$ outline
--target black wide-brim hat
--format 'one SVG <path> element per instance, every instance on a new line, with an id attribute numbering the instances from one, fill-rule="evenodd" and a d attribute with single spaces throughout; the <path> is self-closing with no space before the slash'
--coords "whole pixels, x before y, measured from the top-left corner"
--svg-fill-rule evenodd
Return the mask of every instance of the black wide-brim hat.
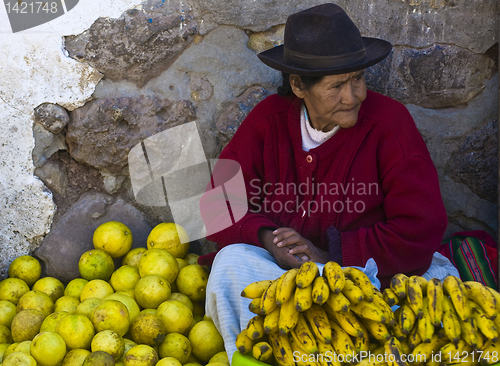
<path id="1" fill-rule="evenodd" d="M 376 38 L 362 37 L 359 30 L 341 7 L 330 2 L 307 9 L 289 16 L 285 25 L 284 44 L 258 54 L 259 59 L 264 63 L 272 68 L 286 73 L 310 76 L 319 76 L 349 73 L 367 68 L 381 61 L 391 52 L 392 46 L 389 42 Z"/>

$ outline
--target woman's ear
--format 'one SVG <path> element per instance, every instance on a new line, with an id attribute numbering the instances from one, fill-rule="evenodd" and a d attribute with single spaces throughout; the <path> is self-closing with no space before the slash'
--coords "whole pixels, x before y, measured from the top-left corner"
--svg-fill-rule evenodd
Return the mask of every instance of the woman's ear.
<path id="1" fill-rule="evenodd" d="M 294 94 L 299 98 L 303 99 L 304 95 L 303 86 L 302 81 L 299 75 L 298 75 L 293 74 L 289 76 L 289 79 L 290 85 Z"/>

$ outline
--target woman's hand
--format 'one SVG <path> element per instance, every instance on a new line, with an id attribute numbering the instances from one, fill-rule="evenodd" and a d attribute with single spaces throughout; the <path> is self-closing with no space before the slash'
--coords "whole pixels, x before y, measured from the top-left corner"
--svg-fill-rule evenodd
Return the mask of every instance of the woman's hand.
<path id="1" fill-rule="evenodd" d="M 303 263 L 310 260 L 321 263 L 326 263 L 329 259 L 327 253 L 317 248 L 308 240 L 304 238 L 294 230 L 290 228 L 277 228 L 274 232 L 268 229 L 263 228 L 259 230 L 259 238 L 265 249 L 269 251 L 276 261 L 279 266 L 284 269 L 296 268 L 300 267 Z"/>
<path id="2" fill-rule="evenodd" d="M 290 254 L 299 257 L 302 262 L 308 261 L 312 261 L 320 263 L 326 263 L 329 259 L 328 253 L 318 248 L 307 239 L 301 236 L 298 232 L 291 228 L 281 227 L 272 232 L 275 236 L 273 242 L 279 248 L 287 248 L 289 253 Z"/>

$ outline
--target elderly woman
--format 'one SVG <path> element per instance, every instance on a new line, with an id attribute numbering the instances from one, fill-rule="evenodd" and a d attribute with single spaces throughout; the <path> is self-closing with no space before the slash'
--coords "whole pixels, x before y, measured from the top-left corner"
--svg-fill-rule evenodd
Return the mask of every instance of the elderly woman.
<path id="1" fill-rule="evenodd" d="M 440 193 L 437 173 L 426 146 L 406 108 L 401 104 L 387 97 L 367 90 L 363 70 L 382 60 L 391 52 L 391 43 L 379 39 L 362 37 L 358 29 L 341 8 L 331 3 L 317 6 L 289 16 L 285 29 L 284 44 L 259 54 L 260 61 L 283 73 L 283 85 L 278 92 L 259 103 L 245 119 L 219 158 L 238 161 L 245 179 L 249 210 L 242 219 L 229 227 L 210 236 L 223 249 L 215 259 L 212 278 L 209 288 L 207 309 L 219 325 L 228 345 L 231 333 L 238 332 L 238 328 L 228 330 L 232 323 L 223 319 L 228 311 L 240 318 L 237 325 L 244 328 L 249 317 L 240 303 L 225 304 L 222 298 L 233 296 L 228 283 L 242 277 L 237 292 L 253 280 L 277 278 L 284 269 L 298 267 L 307 260 L 322 263 L 332 260 L 344 266 L 365 266 L 370 257 L 375 260 L 382 287 L 386 287 L 395 273 L 441 277 L 457 273 L 444 257 L 433 256 L 440 244 L 447 225 L 447 217 Z M 201 206 L 208 232 L 219 217 L 208 193 Z M 220 291 L 214 281 L 224 277 L 228 278 Z"/>

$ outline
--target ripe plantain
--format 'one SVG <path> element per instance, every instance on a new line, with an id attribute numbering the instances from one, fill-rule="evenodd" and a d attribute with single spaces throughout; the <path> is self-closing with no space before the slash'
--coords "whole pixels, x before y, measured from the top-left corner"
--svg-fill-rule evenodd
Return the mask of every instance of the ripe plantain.
<path id="1" fill-rule="evenodd" d="M 269 343 L 272 348 L 274 356 L 279 365 L 286 366 L 295 366 L 293 355 L 293 351 L 292 350 L 289 342 L 288 335 L 281 335 L 280 332 L 271 332 L 269 335 Z"/>
<path id="2" fill-rule="evenodd" d="M 294 301 L 295 307 L 298 312 L 302 312 L 310 308 L 313 302 L 312 297 L 312 285 L 309 285 L 309 286 L 301 288 L 296 288 L 294 297 Z"/>
<path id="3" fill-rule="evenodd" d="M 360 287 L 356 286 L 350 279 L 346 279 L 344 287 L 342 291 L 343 295 L 348 299 L 351 304 L 355 304 L 364 299 L 364 294 Z"/>
<path id="4" fill-rule="evenodd" d="M 498 314 L 497 306 L 499 306 L 495 297 L 493 293 L 490 288 L 486 286 L 481 283 L 473 281 L 465 281 L 464 285 L 466 292 L 467 298 L 476 302 L 483 310 L 487 317 L 493 320 Z"/>
<path id="5" fill-rule="evenodd" d="M 342 270 L 347 279 L 348 278 L 356 285 L 361 289 L 364 295 L 364 299 L 370 303 L 373 299 L 373 286 L 367 275 L 359 269 L 352 267 L 344 267 Z"/>
<path id="6" fill-rule="evenodd" d="M 390 285 L 391 290 L 401 299 L 405 299 L 406 297 L 406 285 L 408 278 L 407 276 L 401 273 L 394 275 L 391 280 Z"/>
<path id="7" fill-rule="evenodd" d="M 261 362 L 269 364 L 273 363 L 274 359 L 273 353 L 271 345 L 267 342 L 259 342 L 254 345 L 252 349 L 252 354 L 255 359 Z"/>
<path id="8" fill-rule="evenodd" d="M 345 284 L 345 277 L 341 266 L 337 263 L 333 261 L 328 261 L 325 265 L 323 269 L 323 277 L 326 278 L 331 291 L 336 294 L 341 292 Z"/>
<path id="9" fill-rule="evenodd" d="M 281 307 L 280 312 L 278 324 L 279 324 L 279 332 L 281 335 L 285 335 L 289 333 L 297 324 L 298 318 L 299 313 L 296 311 L 295 306 L 294 300 L 292 297 L 288 302 L 284 303 Z"/>
<path id="10" fill-rule="evenodd" d="M 236 346 L 239 351 L 241 354 L 245 354 L 251 351 L 254 343 L 254 340 L 247 336 L 247 329 L 245 328 L 240 332 L 236 338 Z"/>
<path id="11" fill-rule="evenodd" d="M 295 279 L 297 287 L 301 289 L 311 285 L 316 277 L 318 276 L 319 272 L 319 268 L 315 262 L 305 262 L 300 267 Z"/>
<path id="12" fill-rule="evenodd" d="M 265 315 L 264 322 L 263 324 L 265 333 L 268 334 L 274 331 L 279 331 L 279 320 L 281 308 L 280 307 L 276 307 L 271 313 Z"/>
<path id="13" fill-rule="evenodd" d="M 386 288 L 383 292 L 384 299 L 390 307 L 391 306 L 398 305 L 400 301 L 400 299 L 398 295 L 390 288 Z"/>
<path id="14" fill-rule="evenodd" d="M 265 333 L 264 330 L 264 316 L 257 315 L 257 316 L 252 317 L 249 321 L 247 325 L 247 336 L 252 339 L 255 340 L 259 339 L 263 337 Z"/>
<path id="15" fill-rule="evenodd" d="M 313 302 L 319 305 L 323 305 L 327 300 L 330 294 L 330 288 L 327 281 L 325 277 L 319 276 L 315 278 L 315 279 L 312 286 L 312 294 Z"/>
<path id="16" fill-rule="evenodd" d="M 437 327 L 441 324 L 443 315 L 443 299 L 444 295 L 442 282 L 436 278 L 432 278 L 428 283 L 427 289 L 428 307 L 429 316 L 433 325 Z"/>
<path id="17" fill-rule="evenodd" d="M 471 317 L 470 310 L 467 299 L 467 293 L 465 287 L 463 283 L 458 277 L 453 276 L 449 276 L 444 279 L 443 283 L 444 293 L 448 295 L 452 301 L 454 307 L 458 316 L 463 321 Z"/>
<path id="18" fill-rule="evenodd" d="M 423 293 L 421 285 L 419 279 L 415 276 L 411 276 L 407 281 L 407 304 L 411 307 L 417 318 L 420 318 L 423 314 Z"/>
<path id="19" fill-rule="evenodd" d="M 318 352 L 318 348 L 317 343 L 315 337 L 310 328 L 303 314 L 299 313 L 298 320 L 297 324 L 293 330 L 291 331 L 292 335 L 301 346 L 302 349 L 309 354 L 314 354 Z"/>
<path id="20" fill-rule="evenodd" d="M 304 314 L 309 324 L 312 331 L 315 335 L 318 340 L 328 344 L 332 339 L 332 333 L 328 319 L 324 309 L 316 304 L 313 304 L 310 309 L 306 310 Z"/>
<path id="21" fill-rule="evenodd" d="M 257 281 L 252 283 L 245 287 L 245 289 L 241 292 L 241 296 L 246 298 L 253 299 L 261 297 L 264 292 L 269 286 L 273 281 L 271 280 L 265 280 L 261 281 Z"/>
<path id="22" fill-rule="evenodd" d="M 296 287 L 296 282 L 295 278 L 299 270 L 298 268 L 293 268 L 284 273 L 280 278 L 277 285 L 276 294 L 276 302 L 277 306 L 281 306 L 286 302 L 294 295 L 294 291 Z"/>
<path id="23" fill-rule="evenodd" d="M 276 301 L 276 292 L 277 288 L 278 280 L 274 280 L 264 292 L 262 295 L 261 300 L 261 304 L 260 315 L 265 315 L 273 311 L 276 307 L 277 306 Z"/>

